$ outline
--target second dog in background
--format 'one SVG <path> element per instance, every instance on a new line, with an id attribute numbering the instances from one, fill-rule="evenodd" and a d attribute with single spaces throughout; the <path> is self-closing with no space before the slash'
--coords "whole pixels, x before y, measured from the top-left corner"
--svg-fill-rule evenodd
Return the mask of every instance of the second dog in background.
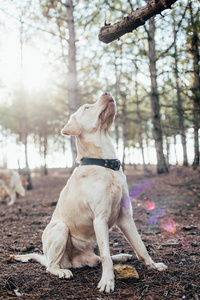
<path id="1" fill-rule="evenodd" d="M 15 171 L 6 169 L 0 169 L 0 196 L 1 200 L 4 198 L 10 198 L 10 203 L 9 201 L 8 205 L 11 205 L 15 203 L 16 201 L 16 196 L 18 195 L 22 196 L 25 196 L 25 190 L 22 183 L 22 179 L 21 179 L 19 174 Z"/>

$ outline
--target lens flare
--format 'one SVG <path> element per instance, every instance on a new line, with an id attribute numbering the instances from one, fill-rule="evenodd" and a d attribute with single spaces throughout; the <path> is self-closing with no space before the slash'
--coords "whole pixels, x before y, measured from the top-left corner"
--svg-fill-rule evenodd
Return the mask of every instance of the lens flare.
<path id="1" fill-rule="evenodd" d="M 145 200 L 145 204 L 147 208 L 148 211 L 150 211 L 154 209 L 156 205 L 154 205 L 156 204 L 148 200 Z"/>
<path id="2" fill-rule="evenodd" d="M 148 224 L 153 224 L 157 222 L 157 220 L 164 216 L 166 211 L 166 208 L 161 209 L 160 211 L 158 211 L 155 213 L 150 217 L 148 222 L 150 223 Z"/>
<path id="3" fill-rule="evenodd" d="M 133 198 L 146 188 L 154 182 L 151 180 L 149 180 L 139 186 L 136 187 L 131 190 L 129 194 L 131 199 Z"/>
<path id="4" fill-rule="evenodd" d="M 165 217 L 161 220 L 161 224 L 162 228 L 171 233 L 175 232 L 176 230 L 176 225 L 174 221 L 171 217 Z"/>
<path id="5" fill-rule="evenodd" d="M 122 207 L 126 209 L 128 209 L 128 208 L 130 204 L 130 202 L 131 202 L 129 197 L 127 197 L 123 199 L 121 206 Z"/>

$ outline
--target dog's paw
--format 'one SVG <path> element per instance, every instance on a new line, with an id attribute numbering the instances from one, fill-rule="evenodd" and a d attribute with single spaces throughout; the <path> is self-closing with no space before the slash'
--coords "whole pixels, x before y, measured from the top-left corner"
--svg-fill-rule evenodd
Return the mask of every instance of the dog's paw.
<path id="1" fill-rule="evenodd" d="M 28 262 L 30 259 L 30 258 L 25 255 L 11 255 L 9 256 L 17 261 L 20 261 L 24 263 Z"/>
<path id="2" fill-rule="evenodd" d="M 69 279 L 73 277 L 73 275 L 71 271 L 67 269 L 61 269 L 59 272 L 59 278 L 64 278 Z"/>
<path id="3" fill-rule="evenodd" d="M 109 292 L 114 291 L 114 278 L 106 279 L 108 278 L 102 278 L 98 285 L 99 291 L 101 292 L 106 291 L 104 292 L 111 293 Z"/>
<path id="4" fill-rule="evenodd" d="M 51 274 L 60 277 L 58 278 L 62 278 L 71 279 L 69 278 L 73 277 L 73 275 L 71 271 L 67 269 L 61 269 L 56 267 L 52 268 L 51 266 L 51 268 L 47 268 L 47 272 Z"/>
<path id="5" fill-rule="evenodd" d="M 155 263 L 155 268 L 159 271 L 163 271 L 167 269 L 168 268 L 165 264 L 161 263 Z"/>
<path id="6" fill-rule="evenodd" d="M 155 262 L 149 266 L 148 265 L 148 269 L 155 269 L 159 271 L 163 271 L 167 269 L 168 268 L 165 264 L 161 263 L 155 263 Z"/>
<path id="7" fill-rule="evenodd" d="M 9 207 L 10 206 L 14 204 L 14 201 L 9 201 L 11 202 L 8 202 Z"/>

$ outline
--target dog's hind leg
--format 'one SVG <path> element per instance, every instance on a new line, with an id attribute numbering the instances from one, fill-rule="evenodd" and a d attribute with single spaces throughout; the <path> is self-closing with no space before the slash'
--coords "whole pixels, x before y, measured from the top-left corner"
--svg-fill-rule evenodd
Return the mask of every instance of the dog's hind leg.
<path id="1" fill-rule="evenodd" d="M 75 268 L 79 268 L 83 266 L 87 265 L 91 267 L 93 267 L 97 265 L 101 260 L 101 258 L 95 254 L 90 250 L 84 252 L 82 252 L 74 257 L 72 260 L 72 266 Z"/>
<path id="2" fill-rule="evenodd" d="M 45 230 L 42 237 L 43 241 L 43 250 L 47 260 L 47 271 L 52 274 L 57 276 L 60 278 L 70 278 L 73 276 L 71 271 L 67 269 L 61 269 L 61 263 L 65 254 L 66 247 L 67 243 L 67 240 L 69 236 L 69 230 L 66 224 L 62 222 L 57 222 L 59 223 L 53 223 L 55 224 L 50 223 Z"/>
<path id="3" fill-rule="evenodd" d="M 47 266 L 46 257 L 43 255 L 36 253 L 29 253 L 31 254 L 19 255 L 11 255 L 9 256 L 15 259 L 15 260 L 20 261 L 24 263 L 28 262 L 32 259 L 40 263 L 44 266 Z"/>

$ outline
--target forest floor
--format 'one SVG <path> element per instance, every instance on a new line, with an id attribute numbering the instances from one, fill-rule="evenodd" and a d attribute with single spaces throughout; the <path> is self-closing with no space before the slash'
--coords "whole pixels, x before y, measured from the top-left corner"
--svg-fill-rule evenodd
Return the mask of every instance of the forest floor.
<path id="1" fill-rule="evenodd" d="M 124 263 L 135 267 L 139 275 L 139 280 L 115 280 L 115 291 L 108 294 L 98 292 L 97 285 L 101 277 L 101 264 L 93 268 L 87 267 L 72 270 L 74 276 L 71 280 L 60 279 L 46 272 L 44 267 L 35 262 L 23 263 L 14 261 L 10 255 L 22 252 L 42 252 L 41 234 L 44 229 L 49 222 L 60 192 L 70 175 L 66 169 L 52 169 L 47 176 L 40 176 L 39 171 L 32 172 L 33 190 L 26 192 L 25 198 L 19 197 L 14 205 L 10 207 L 4 202 L 0 204 L 0 230 L 1 234 L 0 247 L 0 299 L 115 299 L 154 299 L 191 299 L 200 300 L 200 174 L 198 170 L 194 171 L 190 168 L 173 167 L 168 174 L 157 175 L 154 168 L 150 168 L 151 172 L 144 173 L 141 167 L 127 166 L 126 172 L 130 193 L 135 196 L 132 202 L 135 222 L 139 232 L 152 258 L 157 262 L 164 262 L 169 268 L 163 272 L 147 269 L 143 263 L 137 260 L 130 246 L 118 229 L 114 227 L 110 233 L 110 244 L 111 254 L 124 253 L 130 253 L 134 255 L 130 262 Z M 148 210 L 147 203 L 151 209 L 155 205 L 154 209 Z"/>

